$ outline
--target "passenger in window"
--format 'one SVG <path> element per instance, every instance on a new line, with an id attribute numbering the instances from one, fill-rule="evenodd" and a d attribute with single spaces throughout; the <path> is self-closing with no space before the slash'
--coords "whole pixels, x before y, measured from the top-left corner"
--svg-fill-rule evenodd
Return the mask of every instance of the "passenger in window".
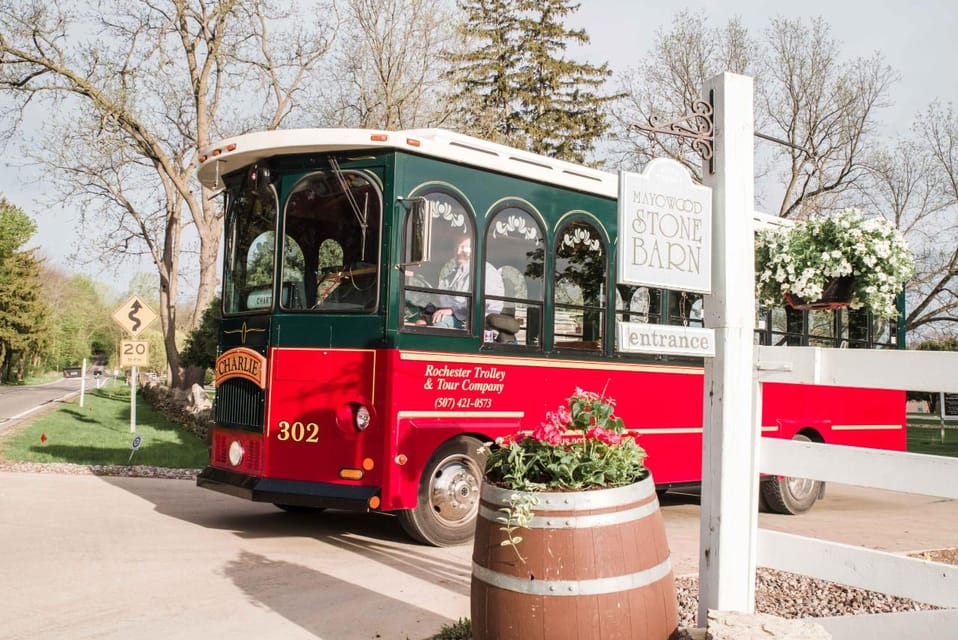
<path id="1" fill-rule="evenodd" d="M 457 239 L 455 253 L 455 269 L 441 278 L 437 288 L 451 291 L 471 292 L 472 245 L 470 236 L 462 236 Z M 442 293 L 439 298 L 439 307 L 432 313 L 431 322 L 433 326 L 457 328 L 467 328 L 468 322 L 470 298 L 466 296 L 456 296 Z M 504 294 L 504 286 L 501 275 L 493 265 L 486 263 L 485 278 L 485 295 L 501 296 Z M 488 301 L 485 314 L 501 312 L 503 304 L 501 300 Z"/>

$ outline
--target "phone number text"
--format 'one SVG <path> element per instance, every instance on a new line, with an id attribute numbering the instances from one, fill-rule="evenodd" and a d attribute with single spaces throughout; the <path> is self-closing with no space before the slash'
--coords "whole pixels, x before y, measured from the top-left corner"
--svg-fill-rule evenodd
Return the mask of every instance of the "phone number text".
<path id="1" fill-rule="evenodd" d="M 488 409 L 492 407 L 492 398 L 473 398 L 461 397 L 457 398 L 449 397 L 439 397 L 435 399 L 434 408 L 439 409 Z"/>

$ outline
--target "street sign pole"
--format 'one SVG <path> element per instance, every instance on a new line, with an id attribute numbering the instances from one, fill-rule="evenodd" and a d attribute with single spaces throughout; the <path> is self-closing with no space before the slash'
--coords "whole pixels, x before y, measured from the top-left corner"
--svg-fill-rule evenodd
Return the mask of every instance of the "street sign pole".
<path id="1" fill-rule="evenodd" d="M 136 431 L 136 402 L 137 380 L 137 367 L 133 366 L 131 370 L 131 399 L 130 422 L 130 432 L 133 433 Z"/>

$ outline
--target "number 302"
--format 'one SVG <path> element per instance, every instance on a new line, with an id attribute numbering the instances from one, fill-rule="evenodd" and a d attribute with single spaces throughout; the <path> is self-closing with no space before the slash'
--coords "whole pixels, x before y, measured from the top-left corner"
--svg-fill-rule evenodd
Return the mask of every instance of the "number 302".
<path id="1" fill-rule="evenodd" d="M 277 436 L 277 440 L 282 441 L 287 441 L 313 443 L 319 443 L 319 426 L 315 423 L 311 422 L 304 425 L 302 422 L 296 421 L 291 424 L 286 421 L 280 421 L 278 425 L 279 429 Z"/>

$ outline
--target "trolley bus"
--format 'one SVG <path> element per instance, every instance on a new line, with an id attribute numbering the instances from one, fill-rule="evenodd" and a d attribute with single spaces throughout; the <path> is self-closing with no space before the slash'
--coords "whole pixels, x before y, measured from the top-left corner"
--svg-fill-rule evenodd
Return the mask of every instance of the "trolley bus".
<path id="1" fill-rule="evenodd" d="M 687 357 L 625 353 L 616 342 L 617 321 L 702 326 L 700 294 L 617 284 L 616 257 L 618 176 L 439 129 L 400 131 L 305 129 L 254 133 L 223 140 L 201 151 L 198 179 L 208 188 L 225 191 L 223 315 L 215 378 L 217 387 L 209 466 L 197 477 L 199 486 L 290 510 L 333 508 L 394 513 L 411 537 L 432 545 L 455 545 L 471 539 L 478 507 L 481 443 L 534 426 L 577 387 L 604 392 L 618 401 L 617 412 L 638 436 L 660 489 L 700 482 L 704 376 L 702 361 Z M 900 450 L 906 441 L 904 392 L 766 383 L 762 419 L 763 435 Z M 901 339 L 895 327 L 854 311 L 800 312 L 778 308 L 759 313 L 756 342 L 893 349 Z M 818 481 L 765 477 L 762 494 L 771 509 L 794 514 L 809 509 L 825 488 Z"/>

